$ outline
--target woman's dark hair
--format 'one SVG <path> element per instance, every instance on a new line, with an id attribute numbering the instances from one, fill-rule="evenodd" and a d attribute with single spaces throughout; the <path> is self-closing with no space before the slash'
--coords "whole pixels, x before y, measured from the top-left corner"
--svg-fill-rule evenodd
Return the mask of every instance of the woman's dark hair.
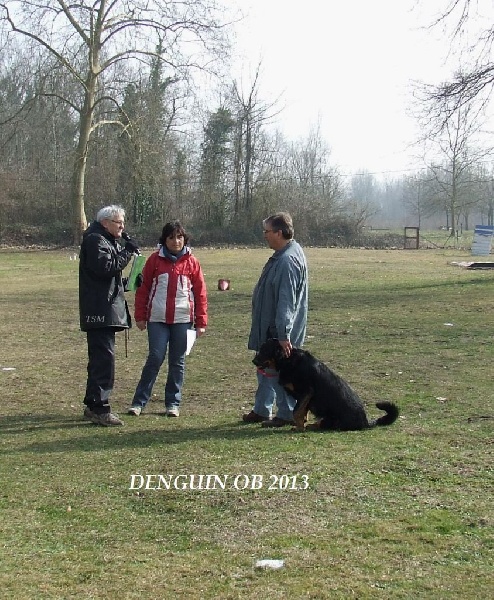
<path id="1" fill-rule="evenodd" d="M 166 240 L 171 234 L 178 233 L 184 236 L 184 244 L 187 245 L 189 240 L 189 237 L 185 231 L 185 230 L 179 221 L 175 220 L 176 221 L 171 221 L 165 224 L 162 230 L 161 235 L 158 242 L 162 245 L 166 245 Z"/>

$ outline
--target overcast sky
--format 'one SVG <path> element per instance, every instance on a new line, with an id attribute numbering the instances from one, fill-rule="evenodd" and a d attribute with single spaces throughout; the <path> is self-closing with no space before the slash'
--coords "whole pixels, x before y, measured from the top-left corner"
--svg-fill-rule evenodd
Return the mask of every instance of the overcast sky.
<path id="1" fill-rule="evenodd" d="M 419 151 L 408 147 L 418 138 L 416 121 L 408 114 L 411 103 L 411 81 L 440 82 L 452 68 L 445 64 L 449 43 L 439 30 L 427 31 L 422 27 L 429 24 L 431 16 L 445 6 L 447 0 L 428 0 L 417 8 L 415 0 L 353 0 L 346 2 L 327 0 L 305 0 L 297 3 L 286 0 L 237 0 L 247 17 L 237 26 L 237 50 L 240 55 L 236 71 L 246 83 L 261 59 L 262 75 L 259 88 L 262 99 L 271 100 L 280 97 L 279 106 L 284 108 L 275 125 L 293 140 L 307 136 L 311 127 L 319 123 L 323 137 L 331 148 L 333 162 L 340 166 L 343 174 L 365 169 L 371 172 L 397 174 L 420 164 L 412 158 Z"/>

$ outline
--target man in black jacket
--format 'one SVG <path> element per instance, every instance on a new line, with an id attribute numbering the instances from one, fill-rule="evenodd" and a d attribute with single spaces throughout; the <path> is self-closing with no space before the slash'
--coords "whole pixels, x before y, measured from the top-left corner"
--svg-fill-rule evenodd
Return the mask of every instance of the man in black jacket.
<path id="1" fill-rule="evenodd" d="M 79 276 L 79 292 L 80 324 L 81 330 L 86 332 L 88 349 L 87 384 L 84 402 L 85 406 L 84 417 L 94 423 L 103 426 L 116 426 L 124 424 L 116 415 L 112 414 L 109 399 L 114 385 L 115 369 L 115 332 L 130 328 L 131 321 L 124 294 L 123 270 L 139 250 L 137 243 L 124 233 L 125 219 L 125 212 L 123 208 L 113 205 L 102 208 L 98 213 L 96 219 L 84 233 L 80 253 Z"/>

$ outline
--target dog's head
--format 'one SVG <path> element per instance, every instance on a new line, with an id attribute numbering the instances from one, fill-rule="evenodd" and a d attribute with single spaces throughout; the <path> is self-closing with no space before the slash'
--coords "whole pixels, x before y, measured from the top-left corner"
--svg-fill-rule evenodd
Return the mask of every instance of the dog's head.
<path id="1" fill-rule="evenodd" d="M 274 338 L 270 338 L 263 344 L 253 360 L 254 365 L 260 368 L 270 368 L 278 370 L 277 366 L 280 360 L 282 360 L 284 356 L 283 351 L 278 339 Z"/>

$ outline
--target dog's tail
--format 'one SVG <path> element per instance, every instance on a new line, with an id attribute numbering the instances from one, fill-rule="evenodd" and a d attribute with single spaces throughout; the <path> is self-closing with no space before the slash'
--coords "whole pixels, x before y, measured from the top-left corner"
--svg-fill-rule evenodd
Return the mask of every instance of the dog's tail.
<path id="1" fill-rule="evenodd" d="M 399 411 L 398 407 L 394 404 L 389 402 L 380 402 L 376 404 L 377 408 L 386 412 L 387 414 L 369 423 L 369 427 L 382 426 L 386 426 L 390 425 L 396 421 L 399 415 Z"/>

